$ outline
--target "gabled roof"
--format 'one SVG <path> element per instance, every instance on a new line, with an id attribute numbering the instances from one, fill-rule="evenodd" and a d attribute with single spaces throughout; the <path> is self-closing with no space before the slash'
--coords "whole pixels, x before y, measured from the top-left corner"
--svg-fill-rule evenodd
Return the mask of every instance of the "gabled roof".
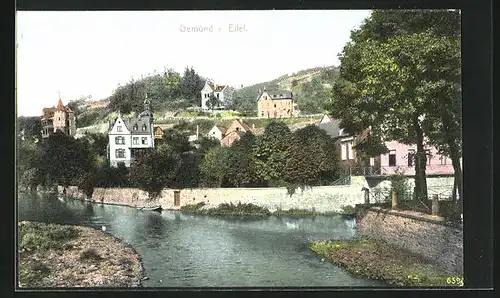
<path id="1" fill-rule="evenodd" d="M 263 90 L 258 97 L 259 100 L 266 91 L 269 96 L 270 96 L 270 99 L 275 100 L 289 99 L 293 99 L 293 94 L 291 91 L 285 90 Z"/>
<path id="2" fill-rule="evenodd" d="M 223 126 L 214 125 L 210 130 L 215 129 L 213 128 L 217 128 L 223 135 L 226 131 L 226 128 L 222 127 Z"/>
<path id="3" fill-rule="evenodd" d="M 246 131 L 252 131 L 253 129 L 249 126 L 243 122 L 242 121 L 238 121 L 245 130 Z"/>
<path id="4" fill-rule="evenodd" d="M 217 85 L 214 91 L 217 92 L 223 91 L 227 86 L 228 85 Z"/>
<path id="5" fill-rule="evenodd" d="M 334 119 L 329 122 L 324 123 L 320 123 L 316 124 L 320 129 L 324 130 L 327 134 L 328 135 L 333 138 L 336 138 L 341 136 L 340 134 L 341 130 L 340 125 L 340 120 L 336 119 Z"/>

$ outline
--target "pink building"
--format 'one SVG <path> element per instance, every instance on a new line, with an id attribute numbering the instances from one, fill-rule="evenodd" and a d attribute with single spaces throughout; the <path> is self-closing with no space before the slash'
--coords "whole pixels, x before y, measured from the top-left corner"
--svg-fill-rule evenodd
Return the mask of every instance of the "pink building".
<path id="1" fill-rule="evenodd" d="M 381 175 L 390 175 L 396 173 L 398 170 L 407 175 L 415 175 L 415 161 L 414 157 L 416 152 L 416 145 L 407 145 L 399 143 L 395 141 L 386 142 L 386 146 L 391 151 L 387 154 L 381 155 Z M 452 175 L 454 171 L 450 158 L 437 153 L 436 147 L 426 146 L 427 160 L 426 175 Z"/>

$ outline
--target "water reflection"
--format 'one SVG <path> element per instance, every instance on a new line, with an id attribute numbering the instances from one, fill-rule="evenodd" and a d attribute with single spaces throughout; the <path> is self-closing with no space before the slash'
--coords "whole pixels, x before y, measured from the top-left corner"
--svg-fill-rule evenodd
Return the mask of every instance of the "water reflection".
<path id="1" fill-rule="evenodd" d="M 380 282 L 352 277 L 342 269 L 329 262 L 322 262 L 306 247 L 310 241 L 337 238 L 349 239 L 355 235 L 353 221 L 337 216 L 311 216 L 229 217 L 201 216 L 182 213 L 178 211 L 165 211 L 161 213 L 149 211 L 140 211 L 135 208 L 107 205 L 94 205 L 74 200 L 59 200 L 52 196 L 27 196 L 19 200 L 19 219 L 24 220 L 35 220 L 48 222 L 80 224 L 98 228 L 102 225 L 107 226 L 107 232 L 128 242 L 141 254 L 147 275 L 150 279 L 144 282 L 145 286 L 181 287 L 272 286 L 383 286 Z"/>

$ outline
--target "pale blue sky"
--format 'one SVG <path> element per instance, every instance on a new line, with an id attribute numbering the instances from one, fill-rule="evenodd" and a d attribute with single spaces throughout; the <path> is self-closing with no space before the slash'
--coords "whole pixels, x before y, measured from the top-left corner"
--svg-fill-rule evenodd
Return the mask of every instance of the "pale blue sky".
<path id="1" fill-rule="evenodd" d="M 40 116 L 43 107 L 56 105 L 59 91 L 65 104 L 81 96 L 91 95 L 94 100 L 108 97 L 119 83 L 124 84 L 132 77 L 138 78 L 154 71 L 161 72 L 164 67 L 173 68 L 182 74 L 185 66 L 192 66 L 202 76 L 214 79 L 217 84 L 242 85 L 246 86 L 273 79 L 285 74 L 319 66 L 338 65 L 338 54 L 349 40 L 350 30 L 359 26 L 371 12 L 367 10 L 286 11 L 181 11 L 125 12 L 17 12 L 17 94 L 18 114 L 26 116 Z M 214 27 L 214 32 L 195 33 L 181 32 L 181 26 L 210 26 Z M 246 32 L 229 32 L 229 24 L 245 25 Z"/>

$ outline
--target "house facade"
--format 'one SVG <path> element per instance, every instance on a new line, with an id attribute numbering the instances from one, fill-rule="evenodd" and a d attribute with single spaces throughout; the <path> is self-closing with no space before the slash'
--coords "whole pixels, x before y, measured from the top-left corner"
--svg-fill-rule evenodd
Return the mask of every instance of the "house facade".
<path id="1" fill-rule="evenodd" d="M 265 91 L 260 91 L 257 99 L 258 111 L 258 117 L 263 118 L 282 118 L 298 116 L 297 115 L 292 91 L 280 90 L 263 90 Z"/>
<path id="2" fill-rule="evenodd" d="M 225 147 L 229 147 L 236 141 L 240 139 L 244 134 L 249 133 L 249 132 L 254 133 L 254 129 L 249 126 L 246 124 L 241 120 L 234 120 L 224 133 L 224 134 L 220 141 L 221 142 L 221 146 Z"/>
<path id="3" fill-rule="evenodd" d="M 207 134 L 208 139 L 209 138 L 213 138 L 219 140 L 220 142 L 225 135 L 226 130 L 222 127 L 216 125 L 214 126 L 213 126 Z"/>
<path id="4" fill-rule="evenodd" d="M 57 107 L 44 108 L 42 111 L 41 123 L 42 127 L 42 138 L 45 138 L 59 130 L 71 136 L 76 136 L 76 116 L 70 108 L 63 105 L 61 98 L 60 97 L 58 102 Z"/>
<path id="5" fill-rule="evenodd" d="M 380 170 L 382 175 L 391 175 L 400 172 L 404 173 L 406 175 L 415 175 L 415 155 L 417 150 L 416 145 L 406 145 L 395 141 L 385 143 L 390 152 L 381 156 L 381 165 Z M 439 154 L 437 149 L 432 146 L 425 146 L 427 160 L 426 169 L 426 175 L 452 175 L 454 171 L 450 158 L 446 156 Z"/>
<path id="6" fill-rule="evenodd" d="M 109 139 L 108 148 L 108 158 L 112 167 L 117 167 L 119 162 L 123 162 L 128 168 L 139 155 L 147 150 L 153 149 L 155 145 L 155 135 L 153 127 L 153 113 L 150 106 L 150 102 L 147 98 L 144 102 L 145 110 L 139 114 L 138 118 L 130 119 L 125 119 L 119 115 L 114 121 L 109 123 L 109 128 L 108 135 Z"/>
<path id="7" fill-rule="evenodd" d="M 225 109 L 227 104 L 232 98 L 233 90 L 230 86 L 226 85 L 218 85 L 208 80 L 207 80 L 201 92 L 201 108 L 205 110 L 209 109 L 207 102 L 213 94 L 219 101 L 219 106 L 213 109 Z"/>

